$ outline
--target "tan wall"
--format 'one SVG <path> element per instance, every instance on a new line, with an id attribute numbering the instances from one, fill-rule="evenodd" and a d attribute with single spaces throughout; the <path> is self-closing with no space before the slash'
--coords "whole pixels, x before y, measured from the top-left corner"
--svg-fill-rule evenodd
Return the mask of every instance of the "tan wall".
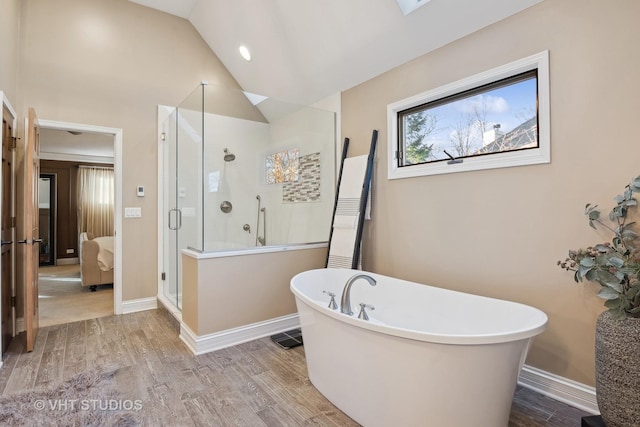
<path id="1" fill-rule="evenodd" d="M 18 83 L 17 74 L 18 69 L 17 64 L 17 56 L 19 25 L 19 14 L 20 6 L 18 0 L 3 0 L 0 6 L 0 90 L 4 92 L 14 108 L 16 108 L 17 96 L 17 87 Z"/>
<path id="2" fill-rule="evenodd" d="M 640 12 L 640 1 L 616 0 L 615 5 L 597 0 L 547 1 L 344 92 L 342 108 L 342 135 L 351 138 L 351 155 L 367 153 L 372 128 L 381 130 L 374 181 L 373 220 L 367 228 L 364 246 L 366 270 L 453 289 L 527 303 L 545 311 L 549 317 L 548 330 L 536 339 L 526 362 L 533 366 L 590 385 L 594 385 L 594 325 L 603 303 L 595 295 L 597 286 L 574 284 L 571 273 L 560 270 L 555 262 L 565 257 L 568 249 L 593 243 L 608 236 L 588 228 L 582 211 L 587 202 L 597 203 L 608 212 L 613 198 L 640 170 L 636 132 L 640 87 L 638 83 L 640 26 L 636 22 Z M 387 181 L 387 153 L 386 105 L 407 97 L 547 49 L 550 53 L 551 119 L 551 164 Z"/>
<path id="3" fill-rule="evenodd" d="M 199 334 L 200 327 L 199 318 L 199 293 L 200 289 L 199 272 L 199 260 L 195 258 L 181 254 L 182 264 L 182 322 L 188 326 L 194 333 Z"/>
<path id="4" fill-rule="evenodd" d="M 178 105 L 203 80 L 235 88 L 239 86 L 188 21 L 123 0 L 21 0 L 19 114 L 24 115 L 28 107 L 34 107 L 40 119 L 82 123 L 123 129 L 123 207 L 141 206 L 143 215 L 142 219 L 123 219 L 123 300 L 129 300 L 154 296 L 157 292 L 157 104 Z M 145 198 L 137 198 L 135 189 L 137 185 L 145 185 Z"/>
<path id="5" fill-rule="evenodd" d="M 291 278 L 298 273 L 306 270 L 325 267 L 327 248 L 310 249 L 196 260 L 183 254 L 183 291 L 182 320 L 193 332 L 200 336 L 268 320 L 296 313 L 295 299 L 289 288 Z"/>

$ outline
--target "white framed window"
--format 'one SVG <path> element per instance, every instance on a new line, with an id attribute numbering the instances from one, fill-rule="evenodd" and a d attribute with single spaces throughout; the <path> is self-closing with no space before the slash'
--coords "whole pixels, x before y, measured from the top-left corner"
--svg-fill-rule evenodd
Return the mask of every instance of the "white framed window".
<path id="1" fill-rule="evenodd" d="M 387 106 L 388 128 L 388 179 L 393 179 L 546 163 L 550 163 L 549 74 L 549 52 L 545 51 L 396 102 Z"/>

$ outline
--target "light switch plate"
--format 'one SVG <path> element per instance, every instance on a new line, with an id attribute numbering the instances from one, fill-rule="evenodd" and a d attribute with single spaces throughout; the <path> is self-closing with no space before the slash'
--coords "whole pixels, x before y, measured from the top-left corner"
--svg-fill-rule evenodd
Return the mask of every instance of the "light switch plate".
<path id="1" fill-rule="evenodd" d="M 141 216 L 141 207 L 125 207 L 125 218 L 140 218 Z"/>

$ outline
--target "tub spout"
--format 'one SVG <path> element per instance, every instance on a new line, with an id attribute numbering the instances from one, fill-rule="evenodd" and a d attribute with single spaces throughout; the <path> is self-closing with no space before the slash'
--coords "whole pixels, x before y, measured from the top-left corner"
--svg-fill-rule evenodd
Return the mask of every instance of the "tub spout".
<path id="1" fill-rule="evenodd" d="M 341 312 L 350 316 L 354 314 L 351 307 L 350 298 L 350 294 L 351 288 L 354 282 L 360 278 L 364 279 L 372 286 L 376 286 L 376 280 L 369 276 L 365 274 L 356 274 L 349 279 L 346 283 L 344 287 L 341 299 Z"/>

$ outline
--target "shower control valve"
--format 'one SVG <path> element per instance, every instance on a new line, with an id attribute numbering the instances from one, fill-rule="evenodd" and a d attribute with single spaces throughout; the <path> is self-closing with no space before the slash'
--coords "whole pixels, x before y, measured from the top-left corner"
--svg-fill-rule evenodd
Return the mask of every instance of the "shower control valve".
<path id="1" fill-rule="evenodd" d="M 338 308 L 338 306 L 335 300 L 335 294 L 331 292 L 324 290 L 322 292 L 330 296 L 330 300 L 328 305 L 328 309 L 329 308 L 333 310 L 337 310 Z"/>

